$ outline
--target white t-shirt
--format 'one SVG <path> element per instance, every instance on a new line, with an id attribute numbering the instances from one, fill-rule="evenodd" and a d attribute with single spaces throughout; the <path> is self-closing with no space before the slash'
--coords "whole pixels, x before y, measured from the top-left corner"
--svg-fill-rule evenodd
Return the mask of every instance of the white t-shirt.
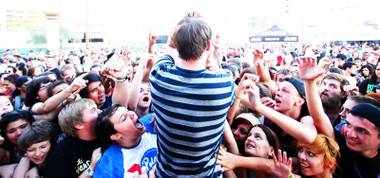
<path id="1" fill-rule="evenodd" d="M 134 176 L 134 172 L 138 171 L 140 176 L 141 172 L 141 167 L 146 167 L 148 172 L 155 166 L 157 158 L 157 136 L 154 134 L 148 133 L 144 133 L 142 136 L 141 142 L 135 147 L 131 148 L 122 148 L 122 151 L 124 163 L 124 177 L 132 177 Z"/>

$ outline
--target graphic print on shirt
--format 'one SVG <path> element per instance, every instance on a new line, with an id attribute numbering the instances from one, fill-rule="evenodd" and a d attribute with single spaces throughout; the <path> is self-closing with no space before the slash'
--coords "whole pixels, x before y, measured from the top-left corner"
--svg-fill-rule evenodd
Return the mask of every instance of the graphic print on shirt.
<path id="1" fill-rule="evenodd" d="M 90 164 L 90 160 L 88 160 L 84 161 L 82 158 L 78 158 L 78 160 L 76 162 L 76 166 L 75 168 L 76 174 L 80 175 L 83 172 L 87 169 L 89 168 Z"/>
<path id="2" fill-rule="evenodd" d="M 148 172 L 153 169 L 153 168 L 156 164 L 157 156 L 157 148 L 151 148 L 147 150 L 146 150 L 142 156 L 140 160 L 134 160 L 136 161 L 130 160 L 132 164 L 129 166 L 126 172 L 126 176 L 132 176 L 134 172 L 138 172 L 139 175 L 141 175 L 141 169 L 142 167 L 146 167 L 147 172 Z"/>

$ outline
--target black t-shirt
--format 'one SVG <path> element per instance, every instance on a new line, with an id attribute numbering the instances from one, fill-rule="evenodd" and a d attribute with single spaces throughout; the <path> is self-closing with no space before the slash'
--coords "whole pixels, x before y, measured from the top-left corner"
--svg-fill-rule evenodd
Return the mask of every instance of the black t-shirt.
<path id="1" fill-rule="evenodd" d="M 63 141 L 58 144 L 49 157 L 46 164 L 45 171 L 45 178 L 76 178 L 88 168 L 90 164 L 92 153 L 96 148 L 100 147 L 100 143 L 96 140 L 92 141 L 84 141 L 77 138 L 70 137 L 66 137 Z"/>
<path id="2" fill-rule="evenodd" d="M 112 96 L 107 96 L 106 99 L 105 103 L 103 105 L 100 109 L 101 110 L 103 110 L 111 106 L 112 106 Z"/>
<path id="3" fill-rule="evenodd" d="M 380 177 L 380 154 L 378 153 L 376 157 L 370 159 L 366 158 L 359 154 L 355 152 L 350 150 L 346 145 L 346 142 L 344 137 L 337 131 L 335 131 L 335 136 L 338 143 L 340 147 L 341 158 L 338 163 L 337 165 L 336 176 L 333 177 L 352 178 L 376 178 Z"/>
<path id="4" fill-rule="evenodd" d="M 379 82 L 371 80 L 372 79 L 367 79 L 365 80 L 360 83 L 358 89 L 359 87 L 359 92 L 364 95 L 371 92 L 376 92 L 375 86 L 378 84 L 379 84 Z"/>

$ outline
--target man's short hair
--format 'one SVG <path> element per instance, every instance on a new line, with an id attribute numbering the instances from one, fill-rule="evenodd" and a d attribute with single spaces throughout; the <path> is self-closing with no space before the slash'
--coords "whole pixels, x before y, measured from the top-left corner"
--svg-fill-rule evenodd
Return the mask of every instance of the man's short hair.
<path id="1" fill-rule="evenodd" d="M 77 124 L 82 122 L 82 112 L 83 110 L 88 108 L 93 105 L 96 105 L 93 100 L 89 99 L 79 99 L 69 104 L 63 108 L 60 112 L 58 116 L 59 121 L 59 125 L 63 133 L 64 133 L 69 136 L 73 137 L 77 137 L 77 135 L 76 131 L 77 131 L 74 126 Z"/>
<path id="2" fill-rule="evenodd" d="M 374 105 L 378 107 L 380 107 L 380 105 L 376 99 L 379 95 L 378 95 L 375 93 L 369 93 L 366 95 L 356 95 L 348 97 L 348 99 L 356 103 L 356 104 L 367 103 Z M 375 94 L 376 95 L 371 95 L 371 94 Z"/>
<path id="3" fill-rule="evenodd" d="M 212 31 L 209 25 L 205 21 L 198 17 L 190 17 L 192 18 L 187 18 L 185 22 L 179 26 L 175 33 L 174 38 L 174 42 L 177 49 L 181 58 L 185 60 L 194 59 L 198 59 L 204 52 L 208 45 L 208 41 L 211 40 Z"/>
<path id="4" fill-rule="evenodd" d="M 111 118 L 115 113 L 118 108 L 122 106 L 115 104 L 117 105 L 113 105 L 105 109 L 100 113 L 96 122 L 95 129 L 96 134 L 101 143 L 101 147 L 102 151 L 104 151 L 112 144 L 116 144 L 116 142 L 115 141 L 110 139 L 111 135 L 116 134 L 117 132 L 114 127 L 114 125 L 111 120 Z"/>
<path id="5" fill-rule="evenodd" d="M 285 68 L 282 68 L 278 70 L 277 73 L 278 74 L 288 75 L 292 75 L 291 71 L 289 69 Z"/>
<path id="6" fill-rule="evenodd" d="M 346 77 L 342 75 L 337 73 L 327 73 L 323 79 L 322 81 L 326 79 L 332 79 L 337 80 L 340 84 L 340 88 L 343 93 L 344 90 L 344 86 L 349 85 L 349 81 L 345 78 Z"/>
<path id="7" fill-rule="evenodd" d="M 95 73 L 89 72 L 91 73 L 88 73 L 85 77 L 84 75 L 83 79 L 88 81 L 85 88 L 82 89 L 79 93 L 82 98 L 89 98 L 89 94 L 88 87 L 91 83 L 96 82 L 101 82 L 101 79 L 99 75 Z"/>
<path id="8" fill-rule="evenodd" d="M 337 67 L 332 67 L 328 69 L 328 72 L 331 73 L 335 73 L 343 75 L 343 70 Z"/>
<path id="9" fill-rule="evenodd" d="M 351 62 L 346 62 L 344 63 L 342 68 L 344 69 L 342 70 L 346 70 L 347 68 L 351 69 L 354 65 L 355 67 L 355 63 Z"/>
<path id="10" fill-rule="evenodd" d="M 342 60 L 346 60 L 347 57 L 346 56 L 342 54 L 339 54 L 335 57 Z"/>

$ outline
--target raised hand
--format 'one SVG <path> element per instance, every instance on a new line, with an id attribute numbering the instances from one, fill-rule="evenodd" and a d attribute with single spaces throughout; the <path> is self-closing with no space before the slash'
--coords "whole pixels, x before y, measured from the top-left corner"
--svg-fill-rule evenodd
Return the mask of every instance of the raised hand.
<path id="1" fill-rule="evenodd" d="M 288 178 L 290 174 L 291 175 L 292 164 L 292 160 L 290 157 L 288 160 L 287 155 L 287 154 L 285 151 L 283 152 L 280 150 L 277 151 L 277 157 L 274 151 L 271 154 L 274 162 L 274 166 L 271 171 L 273 172 L 273 174 L 281 178 Z"/>
<path id="2" fill-rule="evenodd" d="M 238 88 L 237 86 L 237 91 L 236 95 L 242 99 L 247 99 L 246 97 L 247 91 L 259 81 L 259 77 L 253 74 L 245 73 L 247 74 L 244 74 L 239 83 Z"/>
<path id="3" fill-rule="evenodd" d="M 244 92 L 248 94 L 248 98 L 249 102 L 247 103 L 242 103 L 248 106 L 249 108 L 254 109 L 255 109 L 258 104 L 261 104 L 260 98 L 259 89 L 256 85 L 256 84 L 259 80 L 259 77 L 255 75 L 250 79 L 244 87 Z"/>
<path id="4" fill-rule="evenodd" d="M 149 33 L 148 40 L 148 53 L 154 54 L 152 53 L 154 53 L 153 46 L 155 45 L 157 38 L 157 36 L 156 35 L 152 35 L 152 34 L 151 30 Z"/>
<path id="5" fill-rule="evenodd" d="M 235 155 L 226 151 L 226 150 L 222 148 L 219 150 L 218 161 L 217 159 L 217 164 L 221 165 L 222 167 L 223 172 L 235 169 L 238 161 L 237 159 L 237 155 Z"/>
<path id="6" fill-rule="evenodd" d="M 300 58 L 296 58 L 296 60 L 299 64 L 299 77 L 304 80 L 314 80 L 316 79 L 323 74 L 323 71 L 319 70 L 319 69 L 317 66 L 317 59 L 313 57 L 302 57 Z"/>
<path id="7" fill-rule="evenodd" d="M 88 81 L 83 79 L 84 76 L 88 74 L 86 73 L 81 75 L 77 77 L 76 77 L 70 85 L 69 88 L 72 93 L 76 93 L 83 89 L 84 88 L 85 88 Z"/>
<path id="8" fill-rule="evenodd" d="M 148 80 L 149 82 L 149 75 L 154 64 L 154 56 L 152 54 L 148 53 L 148 54 L 143 56 L 141 61 L 139 62 L 139 66 L 141 69 L 143 73 L 143 77 L 142 80 L 147 82 Z"/>
<path id="9" fill-rule="evenodd" d="M 151 31 L 150 30 L 148 39 L 149 43 L 149 46 L 153 46 L 156 42 L 157 36 L 156 35 L 152 35 Z"/>
<path id="10" fill-rule="evenodd" d="M 263 57 L 264 57 L 264 53 L 261 51 L 256 49 L 253 53 L 253 63 L 255 66 L 257 62 L 262 61 Z"/>
<path id="11" fill-rule="evenodd" d="M 111 57 L 114 59 L 112 59 L 104 65 L 102 71 L 101 69 L 101 74 L 105 76 L 114 80 L 121 79 L 125 79 L 128 75 L 127 65 L 123 59 L 122 58 L 114 57 L 116 58 Z"/>
<path id="12" fill-rule="evenodd" d="M 267 97 L 264 97 L 260 99 L 260 102 L 266 106 L 272 108 L 273 109 L 275 105 L 275 101 L 271 98 Z"/>

